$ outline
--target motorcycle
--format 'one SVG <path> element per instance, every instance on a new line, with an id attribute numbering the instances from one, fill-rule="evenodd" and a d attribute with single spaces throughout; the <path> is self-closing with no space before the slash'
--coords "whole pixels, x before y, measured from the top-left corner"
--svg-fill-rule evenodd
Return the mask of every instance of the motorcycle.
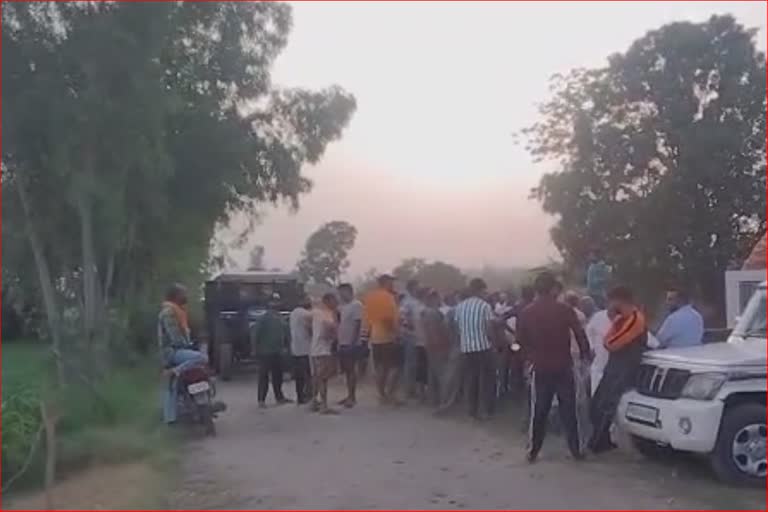
<path id="1" fill-rule="evenodd" d="M 196 365 L 183 370 L 178 378 L 178 393 L 177 404 L 179 417 L 203 426 L 206 436 L 215 436 L 216 432 L 214 421 L 216 414 L 224 409 L 224 404 L 214 402 L 216 390 L 214 381 L 207 365 Z"/>

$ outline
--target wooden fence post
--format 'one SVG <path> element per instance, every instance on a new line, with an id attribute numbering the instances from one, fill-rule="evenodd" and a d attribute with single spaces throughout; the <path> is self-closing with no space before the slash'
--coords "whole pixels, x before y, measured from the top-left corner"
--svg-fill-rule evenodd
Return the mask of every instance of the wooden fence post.
<path id="1" fill-rule="evenodd" d="M 56 450 L 56 425 L 59 419 L 59 414 L 55 405 L 49 402 L 41 401 L 41 414 L 45 430 L 45 435 L 46 441 L 45 445 L 46 449 L 45 466 L 45 501 L 47 510 L 54 510 L 54 501 L 53 490 L 55 482 Z"/>

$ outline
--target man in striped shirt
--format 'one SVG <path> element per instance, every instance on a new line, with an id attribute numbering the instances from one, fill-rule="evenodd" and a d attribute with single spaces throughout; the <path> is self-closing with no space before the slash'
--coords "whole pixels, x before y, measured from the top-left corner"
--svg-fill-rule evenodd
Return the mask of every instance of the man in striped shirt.
<path id="1" fill-rule="evenodd" d="M 470 283 L 468 292 L 469 296 L 456 307 L 454 316 L 460 340 L 460 348 L 465 360 L 466 376 L 466 393 L 470 415 L 479 420 L 486 419 L 489 415 L 490 403 L 494 389 L 494 362 L 492 348 L 492 338 L 494 331 L 492 324 L 494 317 L 490 304 L 484 299 L 487 289 L 486 283 L 481 279 L 473 279 Z"/>

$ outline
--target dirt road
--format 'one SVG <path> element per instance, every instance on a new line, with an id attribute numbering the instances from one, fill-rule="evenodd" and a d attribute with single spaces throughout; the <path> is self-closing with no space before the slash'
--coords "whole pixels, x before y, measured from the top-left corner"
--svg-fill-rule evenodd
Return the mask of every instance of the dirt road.
<path id="1" fill-rule="evenodd" d="M 603 458 L 577 463 L 568 460 L 562 438 L 548 437 L 540 462 L 532 466 L 523 461 L 524 439 L 520 432 L 519 421 L 501 419 L 480 426 L 462 418 L 437 419 L 415 404 L 398 409 L 380 408 L 368 390 L 355 410 L 344 410 L 340 416 L 320 416 L 293 405 L 260 410 L 256 407 L 255 382 L 241 380 L 221 386 L 221 396 L 230 406 L 218 423 L 219 437 L 192 441 L 184 458 L 183 477 L 167 506 L 175 508 L 226 509 L 488 509 L 500 508 L 612 509 L 765 509 L 765 491 L 730 489 L 715 482 L 701 463 L 654 463 L 643 460 L 630 451 L 619 451 Z M 332 396 L 339 399 L 343 391 L 334 388 Z"/>

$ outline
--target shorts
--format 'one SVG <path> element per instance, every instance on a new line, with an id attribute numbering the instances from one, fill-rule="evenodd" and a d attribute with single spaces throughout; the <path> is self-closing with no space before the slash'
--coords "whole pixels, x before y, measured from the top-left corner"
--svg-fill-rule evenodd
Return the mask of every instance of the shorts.
<path id="1" fill-rule="evenodd" d="M 312 375 L 317 378 L 325 380 L 332 378 L 336 373 L 337 366 L 335 357 L 328 355 L 311 357 L 312 369 Z"/>
<path id="2" fill-rule="evenodd" d="M 355 370 L 358 361 L 367 357 L 366 351 L 366 347 L 359 345 L 340 345 L 337 353 L 341 370 L 345 373 L 350 373 Z"/>
<path id="3" fill-rule="evenodd" d="M 393 342 L 374 344 L 372 346 L 374 365 L 380 369 L 389 369 L 398 368 L 403 365 L 403 351 L 401 345 Z"/>

